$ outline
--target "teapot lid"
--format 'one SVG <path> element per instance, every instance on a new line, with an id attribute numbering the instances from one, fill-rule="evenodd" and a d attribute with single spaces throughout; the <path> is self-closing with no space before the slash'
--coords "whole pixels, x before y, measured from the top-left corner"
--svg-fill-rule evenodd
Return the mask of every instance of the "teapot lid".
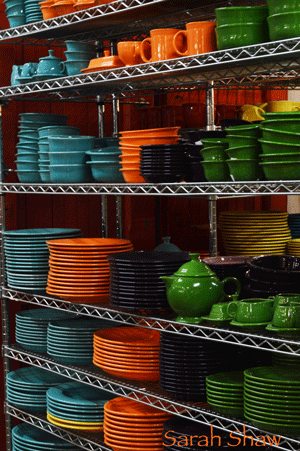
<path id="1" fill-rule="evenodd" d="M 39 61 L 46 60 L 60 60 L 61 62 L 61 58 L 55 57 L 54 54 L 54 50 L 49 50 L 49 55 L 44 57 L 39 58 Z"/>
<path id="2" fill-rule="evenodd" d="M 191 259 L 192 260 L 182 265 L 174 274 L 175 276 L 186 277 L 209 277 L 216 276 L 216 274 L 206 265 L 198 260 L 199 254 L 195 253 L 190 253 L 189 255 Z"/>

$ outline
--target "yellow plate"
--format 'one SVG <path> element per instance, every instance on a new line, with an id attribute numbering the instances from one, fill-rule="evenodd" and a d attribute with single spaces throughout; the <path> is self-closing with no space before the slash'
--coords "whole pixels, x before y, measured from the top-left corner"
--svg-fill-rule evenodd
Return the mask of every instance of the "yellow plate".
<path id="1" fill-rule="evenodd" d="M 54 416 L 48 412 L 47 413 L 47 417 L 49 420 L 53 420 L 59 422 L 63 424 L 83 426 L 89 426 L 87 427 L 98 426 L 103 426 L 103 422 L 81 422 L 77 421 L 69 420 L 62 419 Z"/>

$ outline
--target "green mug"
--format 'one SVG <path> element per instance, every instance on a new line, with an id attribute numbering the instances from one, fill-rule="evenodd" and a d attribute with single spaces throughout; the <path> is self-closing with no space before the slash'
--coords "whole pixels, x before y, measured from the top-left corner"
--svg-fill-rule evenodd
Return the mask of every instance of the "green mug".
<path id="1" fill-rule="evenodd" d="M 275 309 L 272 321 L 272 326 L 279 328 L 300 328 L 300 303 L 295 302 L 291 302 L 291 304 L 278 304 Z"/>
<path id="2" fill-rule="evenodd" d="M 291 301 L 292 302 L 299 302 L 300 304 L 300 294 L 298 293 L 280 293 L 275 296 L 271 297 L 269 297 L 274 299 L 274 308 L 275 310 L 278 304 L 283 305 L 289 305 Z"/>
<path id="3" fill-rule="evenodd" d="M 212 305 L 208 318 L 212 320 L 225 320 L 230 319 L 227 312 L 228 302 L 221 302 Z"/>
<path id="4" fill-rule="evenodd" d="M 238 301 L 229 302 L 227 311 L 229 316 L 233 319 L 240 323 L 266 323 L 271 321 L 274 313 L 273 305 L 274 299 L 268 299 L 253 298 L 249 299 L 245 299 Z"/>

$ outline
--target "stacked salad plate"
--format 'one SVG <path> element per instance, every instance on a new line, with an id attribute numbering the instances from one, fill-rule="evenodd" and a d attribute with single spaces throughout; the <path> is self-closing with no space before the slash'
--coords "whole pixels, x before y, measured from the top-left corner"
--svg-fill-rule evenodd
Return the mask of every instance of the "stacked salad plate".
<path id="1" fill-rule="evenodd" d="M 47 419 L 55 425 L 71 429 L 76 429 L 88 431 L 99 431 L 103 429 L 104 409 L 104 405 L 107 401 L 112 399 L 114 396 L 102 390 L 88 386 L 79 382 L 68 382 L 51 388 L 47 392 Z"/>
<path id="2" fill-rule="evenodd" d="M 296 238 L 300 238 L 300 214 L 298 213 L 294 213 L 296 214 L 289 214 L 288 217 L 288 223 L 291 233 L 293 239 Z"/>
<path id="3" fill-rule="evenodd" d="M 7 378 L 7 401 L 13 405 L 32 413 L 35 412 L 46 412 L 46 393 L 49 388 L 67 381 L 67 378 L 48 371 L 41 368 L 31 367 L 25 367 L 8 373 Z"/>
<path id="4" fill-rule="evenodd" d="M 164 422 L 169 419 L 171 415 L 163 411 L 148 405 L 142 404 L 134 400 L 118 397 L 106 403 L 104 407 L 104 442 L 115 450 L 122 451 L 138 451 L 142 450 L 163 451 L 163 438 L 162 434 Z"/>
<path id="5" fill-rule="evenodd" d="M 24 449 L 28 450 L 41 451 L 78 451 L 78 447 L 71 443 L 65 441 L 45 431 L 26 423 L 23 423 L 16 426 L 12 429 L 12 442 L 14 451 L 24 451 Z"/>
<path id="6" fill-rule="evenodd" d="M 237 371 L 233 372 L 227 372 L 211 375 L 206 377 L 206 385 L 207 401 L 217 412 L 230 415 L 243 416 L 243 388 L 244 378 L 243 371 Z"/>
<path id="7" fill-rule="evenodd" d="M 298 368 L 287 367 L 283 366 L 266 366 L 252 368 L 244 370 L 244 415 L 252 424 L 261 429 L 280 434 L 296 435 L 300 436 L 300 377 Z"/>
<path id="8" fill-rule="evenodd" d="M 66 237 L 77 237 L 82 236 L 80 229 L 60 228 L 41 228 L 37 229 L 23 229 L 7 231 L 3 231 L 4 239 L 4 250 L 6 269 L 8 287 L 34 294 L 46 294 L 46 289 L 49 265 L 49 251 L 46 242 L 48 240 Z"/>
<path id="9" fill-rule="evenodd" d="M 101 368 L 108 373 L 130 379 L 141 380 L 155 381 L 159 379 L 159 332 L 135 327 L 116 327 L 95 332 L 94 337 L 94 352 L 93 363 Z"/>
<path id="10" fill-rule="evenodd" d="M 59 362 L 69 364 L 88 364 L 92 363 L 93 357 L 93 334 L 97 330 L 112 326 L 111 322 L 99 319 L 82 318 L 80 319 L 75 319 L 59 321 L 51 321 L 48 326 L 47 337 L 47 353 L 54 359 Z"/>
<path id="11" fill-rule="evenodd" d="M 62 311 L 45 308 L 41 309 L 32 309 L 19 312 L 15 315 L 16 325 L 15 333 L 16 337 L 16 342 L 18 343 L 25 349 L 36 352 L 47 352 L 47 333 L 48 323 L 52 320 L 67 320 L 75 316 L 75 314 Z"/>

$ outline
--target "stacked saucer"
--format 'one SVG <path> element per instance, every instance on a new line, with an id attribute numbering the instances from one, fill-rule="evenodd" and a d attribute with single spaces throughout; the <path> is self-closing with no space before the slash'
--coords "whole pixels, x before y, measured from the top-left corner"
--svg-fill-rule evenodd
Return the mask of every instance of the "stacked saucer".
<path id="1" fill-rule="evenodd" d="M 49 388 L 67 381 L 67 378 L 40 368 L 34 367 L 25 367 L 14 371 L 9 372 L 7 376 L 7 401 L 16 406 L 29 412 L 46 412 L 46 393 Z"/>
<path id="2" fill-rule="evenodd" d="M 92 363 L 93 357 L 93 335 L 95 331 L 107 327 L 111 327 L 111 322 L 99 319 L 81 318 L 83 319 L 76 319 L 60 321 L 52 321 L 48 324 L 47 335 L 47 353 L 55 360 L 62 363 L 71 364 L 79 364 L 79 365 Z"/>
<path id="3" fill-rule="evenodd" d="M 159 379 L 159 332 L 135 327 L 116 327 L 95 332 L 94 337 L 94 354 L 93 363 L 101 368 L 106 372 L 110 374 L 130 379 L 154 381 Z"/>
<path id="4" fill-rule="evenodd" d="M 12 442 L 14 451 L 24 451 L 24 449 L 28 450 L 43 451 L 78 451 L 78 447 L 71 443 L 65 441 L 53 435 L 42 429 L 40 429 L 30 424 L 23 423 L 16 426 L 12 429 Z"/>
<path id="5" fill-rule="evenodd" d="M 67 320 L 75 316 L 74 314 L 52 309 L 45 308 L 41 309 L 34 309 L 21 311 L 16 314 L 16 342 L 20 344 L 25 349 L 37 352 L 47 352 L 47 331 L 48 323 L 53 320 Z"/>
<path id="6" fill-rule="evenodd" d="M 206 390 L 208 403 L 218 412 L 226 415 L 243 416 L 243 390 L 244 376 L 243 371 L 237 371 L 233 372 L 225 372 L 216 374 L 206 377 Z"/>
<path id="7" fill-rule="evenodd" d="M 55 240 L 47 242 L 50 250 L 50 268 L 47 285 L 47 293 L 60 297 L 68 301 L 75 302 L 89 302 L 96 303 L 108 301 L 110 276 L 108 258 L 109 255 L 115 253 L 125 253 L 133 250 L 132 244 L 129 240 L 121 239 L 97 238 L 80 238 L 76 239 L 69 239 Z"/>
<path id="8" fill-rule="evenodd" d="M 58 426 L 71 429 L 76 429 L 86 431 L 99 431 L 103 429 L 104 410 L 103 409 L 106 402 L 115 396 L 104 391 L 94 387 L 89 386 L 79 382 L 73 381 L 64 383 L 51 388 L 47 391 L 47 419 L 52 423 Z"/>
<path id="9" fill-rule="evenodd" d="M 165 284 L 160 278 L 160 276 L 171 275 L 178 270 L 180 266 L 190 260 L 188 252 L 169 252 L 147 251 L 140 251 L 138 252 L 129 252 L 125 254 L 118 254 L 110 255 L 108 259 L 109 261 L 111 278 L 110 291 L 110 301 L 111 305 L 127 310 L 141 311 L 146 314 L 158 311 L 171 311 L 167 300 Z"/>
<path id="10" fill-rule="evenodd" d="M 141 174 L 148 183 L 173 183 L 182 181 L 187 172 L 185 152 L 186 146 L 179 144 L 174 144 L 172 145 L 150 145 L 142 146 L 141 150 L 140 167 Z"/>
<path id="11" fill-rule="evenodd" d="M 134 450 L 138 451 L 140 450 L 163 451 L 163 438 L 162 434 L 164 422 L 170 418 L 170 414 L 148 405 L 142 404 L 136 401 L 122 397 L 118 397 L 106 403 L 104 407 L 104 442 L 115 450 L 122 451 Z"/>
<path id="12" fill-rule="evenodd" d="M 299 419 L 300 421 L 300 377 L 298 368 L 274 366 L 259 367 L 251 368 L 244 371 L 244 416 L 254 425 L 260 429 L 275 433 L 299 436 L 300 432 Z"/>
<path id="13" fill-rule="evenodd" d="M 287 246 L 287 250 L 289 255 L 298 256 L 300 256 L 300 238 L 295 238 L 289 241 L 288 240 Z"/>
<path id="14" fill-rule="evenodd" d="M 45 294 L 45 290 L 47 282 L 49 263 L 49 251 L 45 241 L 65 237 L 78 237 L 82 235 L 80 229 L 42 228 L 40 229 L 24 229 L 8 231 L 3 231 L 4 239 L 4 250 L 7 274 L 7 281 L 8 287 L 36 294 Z"/>
<path id="15" fill-rule="evenodd" d="M 298 213 L 294 214 L 289 214 L 288 217 L 288 223 L 291 233 L 293 239 L 296 238 L 300 238 L 300 214 Z"/>

